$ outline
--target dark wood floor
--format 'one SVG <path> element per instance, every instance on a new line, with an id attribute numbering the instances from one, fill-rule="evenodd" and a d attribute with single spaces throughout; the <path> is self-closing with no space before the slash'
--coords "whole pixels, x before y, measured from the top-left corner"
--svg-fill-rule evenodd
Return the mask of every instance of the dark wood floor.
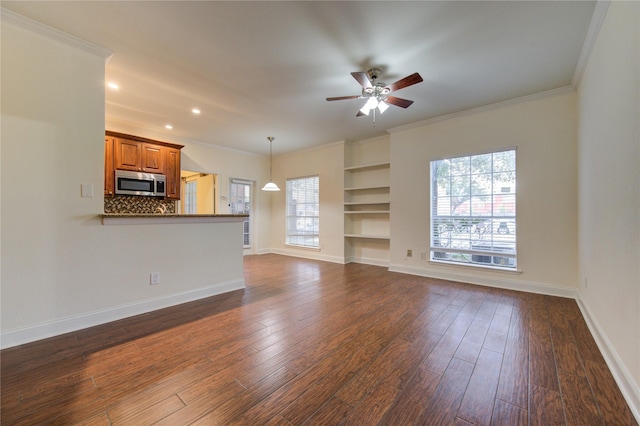
<path id="1" fill-rule="evenodd" d="M 573 300 L 482 287 L 387 272 L 384 268 L 356 264 L 342 265 L 271 255 L 245 257 L 246 289 L 1 351 L 2 424 L 167 425 L 337 425 L 556 425 L 637 425 L 612 377 Z"/>

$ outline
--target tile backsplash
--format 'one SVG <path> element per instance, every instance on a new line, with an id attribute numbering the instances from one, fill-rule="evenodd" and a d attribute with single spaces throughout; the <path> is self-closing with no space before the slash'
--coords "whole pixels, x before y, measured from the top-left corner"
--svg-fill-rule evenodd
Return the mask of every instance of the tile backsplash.
<path id="1" fill-rule="evenodd" d="M 175 202 L 159 198 L 139 196 L 133 196 L 119 195 L 111 198 L 104 197 L 104 213 L 133 214 L 172 214 L 176 213 Z"/>

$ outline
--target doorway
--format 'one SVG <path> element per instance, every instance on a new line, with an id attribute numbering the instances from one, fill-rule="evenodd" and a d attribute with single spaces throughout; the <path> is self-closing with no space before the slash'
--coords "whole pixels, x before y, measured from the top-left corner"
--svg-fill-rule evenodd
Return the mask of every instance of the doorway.
<path id="1" fill-rule="evenodd" d="M 253 192 L 254 182 L 240 179 L 230 179 L 229 202 L 230 212 L 233 214 L 245 214 L 250 215 L 245 218 L 243 225 L 243 248 L 248 250 L 251 246 L 252 236 L 252 218 L 251 214 L 253 201 Z"/>
<path id="2" fill-rule="evenodd" d="M 216 214 L 218 207 L 216 201 L 217 175 L 215 174 L 198 172 L 185 170 L 181 170 L 181 192 L 183 195 L 180 202 L 180 210 L 181 214 Z"/>

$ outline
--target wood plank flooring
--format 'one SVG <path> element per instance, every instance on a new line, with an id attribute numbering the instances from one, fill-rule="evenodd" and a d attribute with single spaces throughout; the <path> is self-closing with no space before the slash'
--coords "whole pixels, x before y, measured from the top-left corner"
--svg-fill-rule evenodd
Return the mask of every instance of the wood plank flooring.
<path id="1" fill-rule="evenodd" d="M 637 425 L 578 310 L 574 300 L 483 287 L 388 272 L 385 268 L 356 264 L 342 265 L 274 255 L 244 257 L 246 289 L 154 312 L 1 351 L 1 425 L 66 424 L 97 425 L 479 425 Z"/>

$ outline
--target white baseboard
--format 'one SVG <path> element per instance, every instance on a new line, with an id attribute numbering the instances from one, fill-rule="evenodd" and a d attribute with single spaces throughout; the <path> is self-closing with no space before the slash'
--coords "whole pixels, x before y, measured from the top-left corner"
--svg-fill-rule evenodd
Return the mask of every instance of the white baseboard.
<path id="1" fill-rule="evenodd" d="M 578 305 L 594 339 L 596 342 L 612 374 L 631 410 L 637 422 L 640 423 L 640 384 L 636 383 L 629 371 L 621 360 L 617 353 L 596 319 L 592 314 L 590 308 L 581 298 L 576 298 Z"/>
<path id="2" fill-rule="evenodd" d="M 389 261 L 387 260 L 371 258 L 361 257 L 353 257 L 346 260 L 346 263 L 354 263 L 365 264 L 369 265 L 385 267 L 389 268 Z"/>
<path id="3" fill-rule="evenodd" d="M 276 254 L 294 257 L 310 259 L 342 264 L 353 263 L 358 263 L 376 266 L 389 267 L 389 261 L 387 260 L 360 257 L 344 258 L 336 256 L 331 256 L 325 255 L 318 251 L 301 249 L 302 250 L 290 249 L 264 249 L 258 251 L 257 254 Z"/>
<path id="4" fill-rule="evenodd" d="M 316 260 L 325 261 L 333 263 L 345 264 L 345 259 L 342 257 L 327 255 L 323 254 L 321 251 L 306 249 L 273 249 L 269 250 L 269 253 L 301 258 Z"/>
<path id="5" fill-rule="evenodd" d="M 258 249 L 255 254 L 260 255 L 268 254 L 273 253 L 271 249 Z"/>
<path id="6" fill-rule="evenodd" d="M 244 278 L 220 283 L 210 286 L 177 294 L 114 307 L 46 322 L 23 328 L 5 331 L 0 334 L 0 349 L 3 349 L 55 336 L 102 324 L 168 307 L 220 294 L 245 288 Z"/>
<path id="7" fill-rule="evenodd" d="M 520 280 L 515 280 L 504 277 L 493 277 L 458 271 L 445 271 L 414 267 L 396 264 L 393 264 L 389 266 L 389 271 L 442 279 L 492 287 L 541 294 L 577 299 L 577 290 L 572 288 L 556 286 L 544 283 L 532 282 Z"/>

